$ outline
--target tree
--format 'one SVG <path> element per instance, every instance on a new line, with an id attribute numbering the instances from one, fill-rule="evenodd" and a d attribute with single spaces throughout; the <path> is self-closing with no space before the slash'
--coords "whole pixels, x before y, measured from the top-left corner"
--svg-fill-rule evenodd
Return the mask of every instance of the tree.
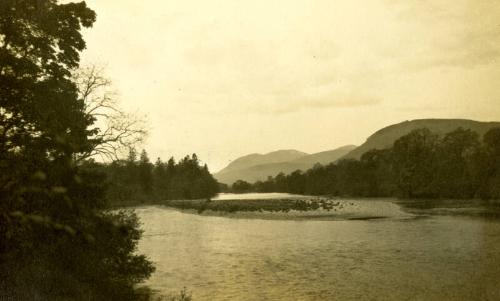
<path id="1" fill-rule="evenodd" d="M 157 158 L 153 170 L 153 185 L 156 198 L 163 199 L 168 199 L 168 192 L 170 179 L 165 165 L 162 161 L 161 158 Z"/>
<path id="2" fill-rule="evenodd" d="M 250 191 L 252 187 L 251 184 L 243 180 L 238 180 L 232 184 L 232 191 L 239 193 L 249 192 Z"/>
<path id="3" fill-rule="evenodd" d="M 487 132 L 484 135 L 483 140 L 486 146 L 488 151 L 491 155 L 497 159 L 500 157 L 500 127 L 496 127 L 491 129 Z"/>
<path id="4" fill-rule="evenodd" d="M 106 213 L 104 174 L 84 166 L 76 167 L 73 159 L 91 151 L 95 146 L 93 124 L 95 120 L 85 113 L 85 103 L 78 95 L 77 87 L 70 75 L 79 65 L 79 53 L 86 47 L 81 32 L 82 27 L 91 27 L 97 15 L 82 2 L 60 4 L 54 0 L 1 0 L 0 5 L 0 170 L 0 273 L 0 294 L 10 300 L 129 300 L 134 298 L 133 286 L 150 275 L 154 267 L 144 257 L 135 253 L 140 234 L 134 215 Z M 86 162 L 89 167 L 94 162 Z"/>
<path id="5" fill-rule="evenodd" d="M 219 192 L 219 186 L 217 182 L 210 173 L 206 165 L 202 166 L 196 156 L 192 157 L 186 156 L 176 164 L 172 157 L 165 165 L 159 157 L 155 164 L 151 164 L 146 151 L 142 151 L 138 160 L 136 152 L 131 148 L 128 160 L 114 162 L 110 164 L 101 163 L 96 165 L 108 175 L 108 184 L 110 188 L 108 189 L 107 196 L 111 203 L 116 206 L 155 202 L 170 199 L 193 199 L 210 198 Z"/>
<path id="6" fill-rule="evenodd" d="M 432 133 L 429 129 L 424 128 L 422 129 L 417 129 L 402 137 L 395 141 L 393 148 L 393 158 L 394 166 L 399 187 L 403 196 L 408 197 L 432 196 L 431 185 L 433 183 L 437 169 L 437 156 L 438 136 Z"/>
<path id="7" fill-rule="evenodd" d="M 103 75 L 103 69 L 94 65 L 78 69 L 72 76 L 77 85 L 79 97 L 83 100 L 86 118 L 93 121 L 93 125 L 89 130 L 92 135 L 88 138 L 91 142 L 91 148 L 77 157 L 78 161 L 93 157 L 99 157 L 104 160 L 117 160 L 124 152 L 142 142 L 147 133 L 144 119 L 136 114 L 131 114 L 124 111 L 119 105 L 117 98 L 117 94 L 111 90 L 112 82 Z"/>
<path id="8" fill-rule="evenodd" d="M 87 128 L 92 122 L 82 113 L 83 103 L 77 99 L 77 88 L 70 78 L 70 70 L 78 66 L 79 52 L 86 46 L 80 34 L 81 26 L 90 27 L 95 20 L 95 13 L 86 7 L 85 2 L 59 5 L 54 1 L 25 1 L 5 0 L 0 3 L 0 70 L 1 102 L 0 117 L 1 139 L 0 144 L 3 152 L 10 152 L 24 148 L 38 151 L 38 155 L 45 157 L 44 152 L 49 152 L 53 158 L 71 153 L 86 151 L 90 146 L 87 136 Z"/>
<path id="9" fill-rule="evenodd" d="M 480 188 L 479 194 L 483 199 L 500 198 L 500 128 L 493 128 L 484 134 L 483 141 L 485 146 L 484 163 L 482 166 L 483 173 L 481 179 L 482 184 Z"/>
<path id="10" fill-rule="evenodd" d="M 305 185 L 305 189 L 304 193 L 307 194 L 323 194 L 321 195 L 329 194 L 330 190 L 334 184 L 331 178 L 329 177 L 328 168 L 318 163 L 312 168 L 307 171 L 304 176 Z"/>
<path id="11" fill-rule="evenodd" d="M 305 180 L 301 170 L 296 170 L 289 175 L 287 181 L 288 182 L 287 186 L 290 188 L 289 191 L 296 194 L 302 194 L 304 193 L 305 185 Z"/>
<path id="12" fill-rule="evenodd" d="M 480 153 L 480 146 L 479 135 L 469 129 L 458 128 L 444 136 L 439 147 L 439 170 L 436 176 L 435 190 L 439 192 L 440 197 L 470 198 L 474 197 L 480 183 L 477 181 L 479 178 L 478 171 L 475 167 Z"/>
<path id="13" fill-rule="evenodd" d="M 153 185 L 153 178 L 152 176 L 153 166 L 150 162 L 147 152 L 144 150 L 142 150 L 138 166 L 138 181 L 140 185 L 143 192 L 149 195 L 152 191 Z"/>
<path id="14" fill-rule="evenodd" d="M 369 184 L 366 178 L 365 170 L 363 165 L 360 161 L 351 159 L 343 159 L 338 162 L 335 169 L 331 170 L 334 172 L 335 192 L 334 194 L 338 195 L 353 196 L 365 196 L 368 194 L 368 190 Z"/>
<path id="15" fill-rule="evenodd" d="M 279 174 L 275 176 L 273 181 L 274 183 L 274 187 L 277 192 L 287 192 L 288 190 L 288 186 L 286 176 L 283 172 L 280 172 Z"/>
<path id="16" fill-rule="evenodd" d="M 373 149 L 363 154 L 360 160 L 365 170 L 365 174 L 368 187 L 367 195 L 371 196 L 384 197 L 393 196 L 397 188 L 395 184 L 395 178 L 392 161 L 392 149 Z"/>

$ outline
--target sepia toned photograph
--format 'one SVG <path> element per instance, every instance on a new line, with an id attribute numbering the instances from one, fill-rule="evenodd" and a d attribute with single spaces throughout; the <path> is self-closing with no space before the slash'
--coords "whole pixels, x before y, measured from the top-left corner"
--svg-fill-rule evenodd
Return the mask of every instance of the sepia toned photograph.
<path id="1" fill-rule="evenodd" d="M 500 301 L 500 1 L 494 0 L 91 0 L 0 0 L 0 301 L 400 301 Z"/>

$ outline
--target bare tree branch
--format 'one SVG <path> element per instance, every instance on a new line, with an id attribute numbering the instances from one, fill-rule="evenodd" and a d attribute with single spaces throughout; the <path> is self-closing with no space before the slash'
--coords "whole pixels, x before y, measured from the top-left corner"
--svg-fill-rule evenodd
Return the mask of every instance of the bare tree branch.
<path id="1" fill-rule="evenodd" d="M 93 133 L 90 139 L 93 145 L 90 151 L 78 155 L 76 160 L 81 161 L 90 158 L 99 158 L 104 161 L 109 161 L 116 160 L 127 153 L 129 149 L 143 142 L 144 138 L 147 134 L 145 118 L 140 116 L 136 113 L 126 113 L 119 105 L 117 93 L 112 90 L 112 84 L 110 80 L 104 76 L 103 68 L 93 65 L 78 70 L 74 75 L 74 79 L 77 85 L 80 97 L 83 101 L 86 115 L 89 119 L 94 121 L 91 128 L 88 129 Z"/>

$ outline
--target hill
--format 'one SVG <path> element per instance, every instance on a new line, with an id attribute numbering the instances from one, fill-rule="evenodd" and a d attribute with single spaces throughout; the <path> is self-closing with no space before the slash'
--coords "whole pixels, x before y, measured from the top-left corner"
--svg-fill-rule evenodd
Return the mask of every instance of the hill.
<path id="1" fill-rule="evenodd" d="M 363 144 L 342 157 L 342 159 L 359 159 L 362 154 L 372 149 L 383 149 L 391 147 L 396 140 L 412 131 L 413 130 L 421 128 L 426 128 L 438 134 L 444 134 L 454 130 L 459 127 L 466 129 L 470 129 L 482 136 L 487 131 L 491 128 L 500 126 L 500 122 L 484 122 L 462 119 L 419 119 L 417 120 L 406 121 L 383 128 L 379 130 L 369 137 Z"/>
<path id="2" fill-rule="evenodd" d="M 265 154 L 251 154 L 238 158 L 233 161 L 226 167 L 216 174 L 222 174 L 234 171 L 243 169 L 257 165 L 273 163 L 277 163 L 291 161 L 295 160 L 308 155 L 307 153 L 302 152 L 295 150 L 280 150 L 272 152 Z"/>
<path id="3" fill-rule="evenodd" d="M 354 145 L 346 145 L 333 150 L 326 151 L 313 154 L 302 157 L 293 161 L 293 163 L 315 165 L 313 164 L 319 163 L 324 165 L 335 161 L 349 152 L 355 149 L 357 147 Z"/>
<path id="4" fill-rule="evenodd" d="M 214 175 L 217 180 L 222 183 L 231 184 L 240 179 L 253 183 L 259 180 L 265 180 L 269 176 L 274 176 L 282 172 L 286 174 L 299 169 L 306 170 L 314 166 L 316 163 L 327 164 L 335 161 L 355 148 L 355 146 L 345 146 L 337 149 L 308 155 L 305 153 L 293 150 L 282 150 L 263 155 L 259 154 L 253 154 L 242 157 L 235 160 L 225 168 Z"/>

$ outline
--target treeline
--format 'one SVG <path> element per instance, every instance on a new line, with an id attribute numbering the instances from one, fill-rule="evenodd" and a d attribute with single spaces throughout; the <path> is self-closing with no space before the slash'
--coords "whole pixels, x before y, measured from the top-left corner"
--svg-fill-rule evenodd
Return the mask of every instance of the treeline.
<path id="1" fill-rule="evenodd" d="M 212 197 L 218 193 L 219 187 L 217 182 L 210 173 L 207 166 L 201 164 L 196 154 L 182 158 L 178 163 L 172 157 L 165 163 L 159 157 L 154 164 L 150 160 L 146 151 L 144 150 L 138 155 L 132 148 L 127 159 L 115 161 L 109 164 L 101 164 L 93 162 L 87 164 L 87 168 L 97 169 L 106 174 L 106 179 L 107 191 L 106 195 L 110 205 L 115 206 L 143 203 L 150 203 L 163 200 L 182 199 L 199 199 Z"/>
<path id="2" fill-rule="evenodd" d="M 482 137 L 471 130 L 460 128 L 441 136 L 425 128 L 413 131 L 397 140 L 390 149 L 372 150 L 362 155 L 361 160 L 347 159 L 324 166 L 318 164 L 305 172 L 299 170 L 287 175 L 281 174 L 252 184 L 239 180 L 230 187 L 233 192 L 284 192 L 301 194 L 369 197 L 437 198 L 447 198 L 468 199 L 472 198 L 493 199 L 500 199 L 500 128 L 493 128 Z"/>

